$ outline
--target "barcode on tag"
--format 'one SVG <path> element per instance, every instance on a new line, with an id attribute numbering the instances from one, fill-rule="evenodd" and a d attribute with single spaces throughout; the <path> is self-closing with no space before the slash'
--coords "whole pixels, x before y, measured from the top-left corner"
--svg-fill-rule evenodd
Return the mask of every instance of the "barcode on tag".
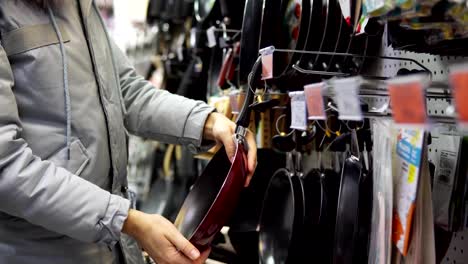
<path id="1" fill-rule="evenodd" d="M 347 78 L 343 79 L 335 80 L 331 82 L 335 93 L 335 101 L 337 105 L 339 112 L 339 119 L 343 120 L 362 121 L 363 117 L 359 96 L 359 91 L 362 81 L 362 77 L 354 77 L 352 78 Z"/>
<path id="2" fill-rule="evenodd" d="M 439 164 L 439 168 L 437 178 L 438 183 L 444 184 L 446 185 L 450 185 L 452 184 L 452 180 L 453 174 L 456 169 L 457 153 L 443 150 L 440 155 Z"/>
<path id="3" fill-rule="evenodd" d="M 326 120 L 323 97 L 322 92 L 325 86 L 325 83 L 318 83 L 316 84 L 312 84 L 304 86 L 304 91 L 306 99 L 308 114 L 308 120 Z"/>
<path id="4" fill-rule="evenodd" d="M 307 129 L 307 112 L 306 101 L 305 96 L 303 91 L 298 91 L 300 92 L 293 92 L 289 93 L 289 95 L 291 99 L 291 128 L 299 130 L 304 131 Z"/>
<path id="5" fill-rule="evenodd" d="M 207 40 L 208 42 L 207 46 L 210 48 L 212 48 L 216 46 L 217 44 L 215 33 L 215 29 L 217 29 L 213 26 L 209 28 L 208 28 L 206 32 L 207 36 Z"/>

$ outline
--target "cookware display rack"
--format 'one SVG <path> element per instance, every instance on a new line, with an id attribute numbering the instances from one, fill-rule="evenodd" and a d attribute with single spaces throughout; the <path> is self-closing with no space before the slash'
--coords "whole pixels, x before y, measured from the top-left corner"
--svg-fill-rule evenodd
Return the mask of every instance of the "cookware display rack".
<path id="1" fill-rule="evenodd" d="M 364 67 L 360 73 L 363 77 L 368 76 L 383 80 L 394 77 L 402 69 L 423 71 L 430 75 L 432 83 L 426 90 L 427 112 L 429 118 L 439 130 L 441 127 L 443 131 L 450 131 L 456 134 L 458 129 L 455 124 L 453 100 L 448 82 L 450 71 L 448 66 L 460 63 L 468 63 L 468 57 L 452 56 L 443 56 L 399 50 L 395 50 L 392 46 L 388 44 L 387 33 L 387 28 L 385 28 L 379 54 L 372 56 L 368 56 L 356 54 L 312 51 L 297 51 L 281 49 L 275 49 L 275 52 L 300 52 L 321 55 L 328 55 L 358 57 L 368 59 L 373 59 L 371 63 L 372 67 Z M 468 228 L 463 231 L 453 233 L 451 243 L 441 264 L 461 264 L 468 263 Z M 389 105 L 389 99 L 388 94 L 381 84 L 371 88 L 367 87 L 360 90 L 360 94 L 361 100 L 367 104 L 370 109 L 382 109 Z M 302 71 L 304 74 L 317 74 L 337 76 L 346 76 L 347 74 L 336 72 L 331 72 L 309 71 Z M 377 113 L 372 111 L 363 114 L 366 117 L 391 117 L 388 112 Z M 333 90 L 327 89 L 328 96 L 333 94 Z M 300 68 L 295 69 L 301 71 Z"/>

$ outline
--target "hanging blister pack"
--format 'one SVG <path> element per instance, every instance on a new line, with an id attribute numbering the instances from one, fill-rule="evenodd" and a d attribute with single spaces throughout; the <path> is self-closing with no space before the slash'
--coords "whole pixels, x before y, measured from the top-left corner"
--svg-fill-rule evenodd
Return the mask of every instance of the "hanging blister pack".
<path id="1" fill-rule="evenodd" d="M 436 224 L 445 230 L 450 231 L 457 231 L 452 229 L 452 208 L 451 204 L 454 193 L 454 189 L 458 173 L 458 168 L 461 144 L 461 137 L 459 136 L 445 135 L 441 134 L 431 137 L 433 138 L 431 146 L 433 149 L 437 149 L 437 151 L 431 151 L 431 159 L 436 164 L 433 182 L 433 195 L 434 217 Z"/>
<path id="2" fill-rule="evenodd" d="M 414 215 L 412 227 L 411 243 L 407 255 L 404 259 L 406 263 L 413 263 L 436 264 L 435 248 L 434 220 L 432 198 L 430 179 L 429 164 L 427 156 L 427 148 L 424 148 L 422 157 L 421 166 L 420 181 L 418 185 L 417 195 Z"/>
<path id="3" fill-rule="evenodd" d="M 305 95 L 303 91 L 299 91 L 297 92 L 290 92 L 289 95 L 291 99 L 291 128 L 303 131 L 307 130 L 307 113 L 306 100 Z"/>
<path id="4" fill-rule="evenodd" d="M 418 187 L 421 168 L 422 153 L 423 149 L 425 131 L 422 129 L 412 129 L 400 128 L 398 134 L 396 152 L 394 156 L 394 167 L 393 174 L 395 178 L 394 191 L 394 208 L 392 230 L 392 239 L 396 246 L 403 256 L 407 255 L 410 242 L 412 223 L 415 208 L 417 191 Z"/>
<path id="5" fill-rule="evenodd" d="M 363 80 L 361 77 L 351 77 L 353 78 L 348 78 L 332 80 L 331 83 L 335 94 L 334 98 L 338 108 L 339 112 L 339 119 L 343 120 L 360 121 L 364 118 L 363 117 L 359 95 L 359 90 Z"/>
<path id="6" fill-rule="evenodd" d="M 369 255 L 368 264 L 391 264 L 391 255 L 392 245 L 391 240 L 393 204 L 393 186 L 392 157 L 396 143 L 397 132 L 393 123 L 391 120 L 374 119 L 372 122 L 373 140 L 379 144 L 374 144 L 373 151 L 373 198 L 372 223 L 370 237 Z"/>

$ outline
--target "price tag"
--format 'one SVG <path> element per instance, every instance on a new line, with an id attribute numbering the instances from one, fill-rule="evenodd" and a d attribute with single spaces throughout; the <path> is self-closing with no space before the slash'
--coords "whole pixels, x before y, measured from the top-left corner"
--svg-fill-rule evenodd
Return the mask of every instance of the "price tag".
<path id="1" fill-rule="evenodd" d="M 335 101 L 337 105 L 339 112 L 339 119 L 343 120 L 360 121 L 364 118 L 363 117 L 359 96 L 359 90 L 362 83 L 362 77 L 354 77 L 348 78 L 335 80 L 331 82 L 335 93 Z"/>
<path id="2" fill-rule="evenodd" d="M 393 117 L 396 123 L 410 125 L 420 125 L 424 126 L 427 122 L 427 116 L 425 95 L 424 90 L 425 84 L 425 76 L 421 75 L 415 76 L 408 76 L 397 78 L 388 82 L 388 89 L 390 97 L 390 103 L 393 113 Z"/>
<path id="3" fill-rule="evenodd" d="M 229 95 L 229 99 L 232 112 L 232 114 L 239 114 L 243 105 L 245 98 L 245 93 L 242 93 L 238 91 L 234 92 Z"/>
<path id="4" fill-rule="evenodd" d="M 260 50 L 261 57 L 262 63 L 262 80 L 272 79 L 274 75 L 273 74 L 273 59 L 274 47 L 271 46 Z"/>
<path id="5" fill-rule="evenodd" d="M 458 113 L 458 118 L 459 124 L 465 127 L 468 127 L 468 105 L 466 102 L 466 98 L 468 98 L 468 64 L 463 65 L 458 65 L 451 67 L 450 81 L 453 90 L 455 105 L 456 109 Z"/>
<path id="6" fill-rule="evenodd" d="M 305 96 L 303 91 L 298 91 L 300 92 L 293 92 L 289 93 L 289 95 L 291 99 L 291 128 L 299 130 L 304 131 L 307 129 L 307 114 L 306 101 Z"/>
<path id="7" fill-rule="evenodd" d="M 306 99 L 308 114 L 308 120 L 325 120 L 326 117 L 322 92 L 326 84 L 322 83 L 311 84 L 304 87 L 304 91 Z"/>
<path id="8" fill-rule="evenodd" d="M 208 44 L 206 45 L 210 48 L 212 48 L 216 46 L 217 44 L 215 33 L 215 29 L 217 29 L 213 26 L 209 28 L 208 28 L 206 32 L 207 36 Z"/>

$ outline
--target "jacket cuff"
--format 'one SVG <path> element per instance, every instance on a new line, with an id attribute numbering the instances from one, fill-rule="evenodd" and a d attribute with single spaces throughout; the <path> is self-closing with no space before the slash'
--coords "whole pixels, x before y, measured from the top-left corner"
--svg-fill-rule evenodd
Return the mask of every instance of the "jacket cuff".
<path id="1" fill-rule="evenodd" d="M 104 216 L 99 222 L 99 231 L 100 237 L 98 240 L 99 243 L 107 244 L 108 245 L 113 246 L 120 240 L 121 232 L 124 223 L 127 218 L 130 207 L 130 201 L 122 197 L 115 195 L 111 194 L 110 197 L 108 206 Z"/>
<path id="2" fill-rule="evenodd" d="M 208 117 L 211 113 L 215 112 L 215 108 L 206 104 L 202 104 L 195 107 L 191 112 L 186 122 L 186 123 L 181 141 L 182 145 L 187 145 L 189 150 L 193 153 L 205 152 L 214 146 L 216 142 L 203 140 L 203 134 L 206 121 Z"/>

